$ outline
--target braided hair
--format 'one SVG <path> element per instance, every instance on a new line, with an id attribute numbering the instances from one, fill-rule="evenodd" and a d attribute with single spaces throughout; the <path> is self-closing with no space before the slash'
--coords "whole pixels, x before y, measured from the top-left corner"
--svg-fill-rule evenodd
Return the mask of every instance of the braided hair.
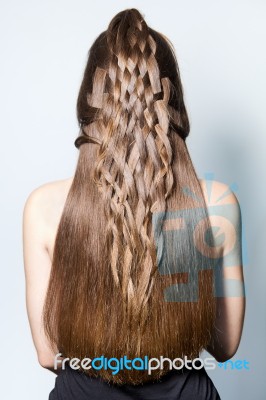
<path id="1" fill-rule="evenodd" d="M 213 328 L 215 309 L 212 291 L 211 267 L 206 259 L 201 259 L 202 267 L 200 283 L 194 264 L 197 252 L 190 235 L 176 239 L 172 233 L 177 229 L 169 228 L 169 215 L 178 209 L 189 210 L 189 225 L 194 226 L 200 215 L 205 224 L 201 228 L 201 242 L 209 223 L 201 187 L 184 142 L 190 130 L 177 63 L 170 41 L 149 27 L 138 10 L 133 8 L 122 11 L 113 18 L 106 31 L 100 34 L 91 48 L 77 102 L 77 115 L 81 131 L 74 144 L 79 150 L 78 164 L 57 231 L 51 275 L 44 310 L 44 325 L 46 333 L 54 349 L 60 348 L 65 356 L 82 358 L 103 355 L 119 358 L 123 356 L 140 357 L 146 355 L 157 357 L 197 356 L 208 342 Z M 163 370 L 156 370 L 150 375 L 143 371 L 122 370 L 117 376 L 106 370 L 95 372 L 88 370 L 89 374 L 100 375 L 107 381 L 136 384 L 154 378 L 159 378 L 168 371 L 167 365 Z M 184 301 L 167 301 L 166 288 L 179 289 L 187 282 L 188 273 L 195 274 L 185 294 L 191 298 Z M 193 196 L 189 196 L 183 189 L 188 187 Z M 183 266 L 189 264 L 188 270 L 184 272 Z M 189 257 L 194 259 L 194 263 L 187 262 Z M 194 300 L 198 292 L 198 301 Z"/>

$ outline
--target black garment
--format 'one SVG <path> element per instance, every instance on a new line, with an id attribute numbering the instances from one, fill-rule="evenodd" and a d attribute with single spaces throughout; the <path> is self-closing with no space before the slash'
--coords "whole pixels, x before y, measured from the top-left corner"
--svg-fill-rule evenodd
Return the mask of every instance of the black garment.
<path id="1" fill-rule="evenodd" d="M 147 382 L 141 385 L 126 385 L 120 386 L 109 384 L 101 378 L 90 377 L 83 372 L 73 369 L 66 363 L 66 368 L 60 372 L 56 378 L 55 387 L 51 392 L 48 400 L 221 400 L 221 399 L 212 381 L 204 368 L 191 370 L 184 368 L 181 370 L 172 370 L 162 377 L 160 382 Z"/>

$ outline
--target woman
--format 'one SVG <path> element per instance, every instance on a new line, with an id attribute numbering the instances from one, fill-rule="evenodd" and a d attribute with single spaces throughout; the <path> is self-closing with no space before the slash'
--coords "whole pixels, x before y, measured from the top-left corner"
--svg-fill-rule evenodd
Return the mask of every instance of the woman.
<path id="1" fill-rule="evenodd" d="M 43 185 L 32 192 L 26 202 L 23 215 L 24 249 L 28 316 L 40 365 L 58 374 L 55 386 L 48 399 L 220 399 L 219 394 L 201 363 L 184 364 L 184 359 L 195 360 L 203 349 L 207 349 L 221 363 L 234 355 L 240 342 L 244 317 L 243 273 L 241 259 L 241 218 L 238 202 L 233 192 L 223 183 L 200 180 L 197 176 L 184 141 L 189 133 L 189 124 L 178 67 L 173 48 L 167 38 L 149 27 L 138 10 L 128 9 L 117 14 L 91 47 L 77 102 L 77 115 L 81 133 L 75 142 L 79 155 L 76 171 L 72 178 Z M 115 374 L 112 364 L 88 366 L 91 361 L 103 357 L 114 362 L 126 356 L 128 360 L 136 360 L 129 365 L 121 364 Z M 169 358 L 158 369 L 153 365 L 148 371 L 141 361 L 152 359 Z M 239 283 L 237 294 L 227 283 L 233 280 Z M 224 240 L 216 232 L 218 226 L 222 232 Z M 175 359 L 175 367 L 170 363 Z"/>

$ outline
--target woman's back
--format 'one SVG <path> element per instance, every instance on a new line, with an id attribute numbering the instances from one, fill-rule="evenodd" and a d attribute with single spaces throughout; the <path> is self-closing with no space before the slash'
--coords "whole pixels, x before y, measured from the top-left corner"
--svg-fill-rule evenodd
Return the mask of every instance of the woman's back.
<path id="1" fill-rule="evenodd" d="M 39 192 L 40 202 L 42 205 L 42 218 L 44 219 L 46 226 L 46 232 L 47 232 L 45 241 L 47 250 L 51 261 L 52 261 L 56 235 L 58 227 L 70 188 L 73 181 L 73 177 L 65 179 L 51 182 L 43 185 L 35 190 Z M 199 180 L 202 190 L 207 207 L 210 208 L 217 205 L 217 199 L 229 190 L 228 186 L 218 181 L 211 181 L 211 191 L 208 189 L 206 180 L 200 178 Z M 228 196 L 219 200 L 219 205 L 228 204 Z M 215 225 L 215 216 L 213 216 L 213 223 L 211 224 Z M 219 225 L 219 221 L 217 218 L 217 225 Z"/>
<path id="2" fill-rule="evenodd" d="M 46 221 L 47 229 L 46 245 L 51 261 L 52 257 L 54 248 L 56 234 L 60 220 L 66 200 L 68 194 L 73 180 L 73 177 L 65 179 L 52 182 L 42 185 L 39 189 L 41 197 L 43 201 L 43 211 L 45 214 L 43 215 Z M 225 185 L 216 181 L 212 183 L 212 197 L 208 194 L 205 180 L 199 178 L 204 195 L 205 200 L 207 205 L 211 206 L 216 203 L 211 203 L 212 200 L 218 198 L 219 193 L 223 193 L 227 189 Z"/>
<path id="3" fill-rule="evenodd" d="M 61 352 L 64 358 L 78 359 L 82 371 L 84 358 L 97 358 L 103 355 L 108 359 L 135 358 L 195 358 L 205 348 L 219 360 L 228 359 L 236 351 L 242 328 L 243 300 L 227 300 L 224 289 L 227 272 L 222 267 L 223 255 L 234 246 L 236 229 L 224 214 L 219 216 L 208 207 L 229 201 L 230 220 L 235 222 L 239 234 L 239 211 L 237 201 L 227 186 L 216 182 L 199 181 L 185 142 L 190 129 L 177 62 L 173 48 L 167 38 L 149 27 L 137 9 L 130 9 L 117 14 L 92 45 L 77 101 L 77 117 L 81 131 L 74 144 L 80 150 L 74 177 L 44 185 L 30 195 L 24 210 L 24 245 L 28 310 L 33 335 L 40 363 L 46 368 L 54 369 L 54 355 Z M 90 368 L 85 376 L 69 368 L 60 372 L 53 395 L 57 394 L 57 398 L 80 398 L 78 391 L 94 390 L 91 399 L 107 389 L 106 397 L 116 390 L 120 393 L 131 392 L 140 398 L 149 398 L 149 389 L 163 398 L 165 391 L 174 398 L 190 396 L 193 391 L 193 398 L 213 398 L 218 395 L 204 370 L 189 370 L 182 374 L 172 371 L 168 362 L 160 368 L 153 368 L 149 375 L 143 368 L 122 368 L 114 375 L 111 368 Z M 235 274 L 241 279 L 240 241 L 238 240 L 233 256 Z M 239 318 L 233 318 L 232 312 L 237 310 Z M 216 235 L 218 226 L 224 235 Z M 216 297 L 223 297 L 221 304 Z"/>
<path id="4" fill-rule="evenodd" d="M 129 399 L 150 399 L 154 400 L 159 399 L 220 399 L 219 395 L 213 383 L 205 371 L 204 367 L 198 370 L 188 370 L 184 369 L 180 371 L 174 369 L 161 378 L 159 382 L 154 383 L 150 382 L 135 386 L 129 385 L 118 386 L 106 383 L 100 378 L 90 377 L 81 372 L 75 370 L 66 364 L 66 368 L 60 371 L 56 381 L 55 387 L 50 394 L 49 400 L 57 400 L 62 399 L 66 400 L 83 399 L 114 399 L 118 400 Z M 40 303 L 43 303 L 44 297 L 48 284 L 52 260 L 55 239 L 58 226 L 66 200 L 73 180 L 73 177 L 67 179 L 51 182 L 38 187 L 31 195 L 31 203 L 35 202 L 35 206 L 31 205 L 32 209 L 34 208 L 39 211 L 34 216 L 34 222 L 35 226 L 41 227 L 43 239 L 43 248 L 45 248 L 48 256 L 46 265 L 42 264 L 46 270 L 39 281 L 39 293 L 44 293 L 40 295 Z M 209 191 L 210 181 L 200 180 L 201 186 L 208 209 L 217 204 L 217 198 L 220 204 L 226 205 L 232 203 L 233 194 L 222 197 L 223 193 L 228 193 L 228 186 L 218 181 L 211 181 L 211 191 Z M 42 366 L 51 368 L 52 360 L 52 353 L 48 360 L 38 357 Z M 228 272 L 230 277 L 230 269 L 225 271 L 225 277 Z M 215 215 L 212 222 L 215 227 Z M 43 336 L 42 341 L 42 348 L 45 340 Z M 218 227 L 220 222 L 218 216 L 217 225 Z M 39 310 L 31 311 L 32 315 Z M 38 342 L 38 336 L 35 336 L 35 341 Z M 48 353 L 48 343 L 46 346 Z M 32 323 L 34 333 L 34 324 Z"/>
<path id="5" fill-rule="evenodd" d="M 124 385 L 120 386 L 106 383 L 102 378 L 89 377 L 82 372 L 72 369 L 66 362 L 65 369 L 61 370 L 56 380 L 55 387 L 50 394 L 49 400 L 99 399 L 113 399 L 117 400 L 136 399 L 150 399 L 155 400 L 170 399 L 206 399 L 215 400 L 220 398 L 217 391 L 203 366 L 201 369 L 186 369 L 178 370 L 174 369 L 162 377 L 159 382 L 148 382 L 141 385 Z M 42 223 L 45 221 L 47 234 L 45 241 L 45 246 L 52 262 L 54 243 L 58 226 L 66 200 L 68 194 L 74 177 L 49 183 L 43 185 L 35 191 L 38 192 L 42 211 Z M 211 206 L 214 201 L 225 191 L 225 185 L 219 182 L 212 182 L 212 196 L 208 195 L 207 188 L 205 180 L 200 180 L 201 185 L 207 205 Z M 48 282 L 43 281 L 43 285 L 46 286 Z"/>

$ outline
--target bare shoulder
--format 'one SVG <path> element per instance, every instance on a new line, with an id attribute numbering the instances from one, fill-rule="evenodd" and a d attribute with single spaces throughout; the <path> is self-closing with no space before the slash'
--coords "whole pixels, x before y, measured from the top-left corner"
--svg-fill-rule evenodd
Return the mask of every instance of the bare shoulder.
<path id="1" fill-rule="evenodd" d="M 37 218 L 39 223 L 42 222 L 48 225 L 54 225 L 58 219 L 62 210 L 69 190 L 73 179 L 73 177 L 69 178 L 46 183 L 39 186 L 32 191 L 28 196 L 25 203 L 23 212 L 24 216 L 30 214 Z"/>
<path id="2" fill-rule="evenodd" d="M 239 202 L 237 197 L 235 193 L 229 185 L 220 181 L 212 180 L 199 179 L 207 205 L 209 206 L 227 204 L 234 204 L 239 207 Z"/>
<path id="3" fill-rule="evenodd" d="M 219 241 L 219 235 L 217 235 L 217 227 L 221 231 L 226 239 L 222 247 L 225 255 L 231 248 L 231 246 L 236 240 L 241 241 L 241 230 L 242 222 L 241 211 L 238 199 L 236 195 L 230 187 L 230 186 L 222 182 L 211 180 L 200 180 L 208 211 L 210 218 L 210 222 L 214 229 L 214 238 L 217 239 L 217 248 L 220 246 Z"/>

